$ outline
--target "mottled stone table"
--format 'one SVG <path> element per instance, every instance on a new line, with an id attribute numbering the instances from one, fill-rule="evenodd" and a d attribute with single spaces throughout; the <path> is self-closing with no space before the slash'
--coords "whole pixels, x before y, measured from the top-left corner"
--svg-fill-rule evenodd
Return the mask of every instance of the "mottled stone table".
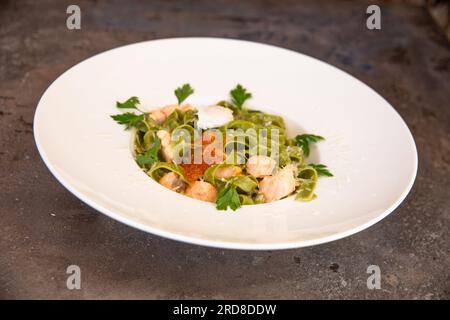
<path id="1" fill-rule="evenodd" d="M 82 12 L 82 29 L 69 31 L 66 27 L 66 1 L 4 1 L 0 4 L 0 298 L 313 298 L 402 298 L 437 299 L 450 297 L 449 275 L 450 153 L 450 46 L 423 8 L 388 2 L 382 4 L 382 30 L 370 31 L 365 26 L 367 2 L 361 1 L 248 1 L 146 1 L 76 1 Z M 36 105 L 43 92 L 54 79 L 69 67 L 98 52 L 133 42 L 175 36 L 215 36 L 245 39 L 283 46 L 318 58 L 343 69 L 374 88 L 394 106 L 411 128 L 419 150 L 420 168 L 414 188 L 404 203 L 390 216 L 367 230 L 336 242 L 297 250 L 253 252 L 213 249 L 171 241 L 136 230 L 112 220 L 85 205 L 61 186 L 45 167 L 38 154 L 33 140 L 32 123 Z M 82 289 L 70 291 L 66 287 L 66 267 L 72 264 L 80 265 L 82 272 Z M 368 290 L 366 267 L 373 264 L 380 266 L 382 274 L 381 290 Z"/>

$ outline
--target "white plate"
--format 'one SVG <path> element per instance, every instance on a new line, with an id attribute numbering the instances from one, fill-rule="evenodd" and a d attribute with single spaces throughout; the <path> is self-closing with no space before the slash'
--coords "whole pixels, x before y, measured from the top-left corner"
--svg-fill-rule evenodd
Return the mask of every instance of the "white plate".
<path id="1" fill-rule="evenodd" d="M 44 161 L 56 178 L 77 197 L 104 214 L 133 227 L 168 238 L 208 246 L 243 249 L 282 249 L 320 244 L 350 235 L 369 227 L 389 214 L 403 201 L 413 184 L 417 169 L 417 152 L 411 133 L 399 115 L 381 96 L 355 78 L 325 63 L 295 52 L 267 45 L 237 40 L 206 38 L 178 38 L 137 43 L 102 53 L 82 62 L 61 75 L 47 90 L 39 102 L 34 119 L 34 134 L 39 151 Z M 334 178 L 320 178 L 316 192 L 319 198 L 309 203 L 297 202 L 290 198 L 268 204 L 244 207 L 235 212 L 216 211 L 214 205 L 179 195 L 159 185 L 138 168 L 130 152 L 130 134 L 108 116 L 118 112 L 114 104 L 135 95 L 141 98 L 141 103 L 149 109 L 175 102 L 173 89 L 187 81 L 195 88 L 194 99 L 212 103 L 227 97 L 230 89 L 240 82 L 254 94 L 249 106 L 280 114 L 287 120 L 290 137 L 301 132 L 320 134 L 328 139 L 314 147 L 310 161 L 326 163 L 334 174 Z"/>

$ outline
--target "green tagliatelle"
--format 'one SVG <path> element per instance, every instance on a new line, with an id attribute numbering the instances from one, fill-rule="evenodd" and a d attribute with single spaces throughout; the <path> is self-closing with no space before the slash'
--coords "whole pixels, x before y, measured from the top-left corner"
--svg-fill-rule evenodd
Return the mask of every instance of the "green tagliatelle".
<path id="1" fill-rule="evenodd" d="M 253 198 L 250 196 L 242 194 L 239 194 L 239 198 L 241 202 L 242 205 L 251 205 L 256 204 Z"/>
<path id="2" fill-rule="evenodd" d="M 237 190 L 247 194 L 250 195 L 255 192 L 257 187 L 258 187 L 258 183 L 257 179 L 251 176 L 238 176 L 234 178 L 233 179 L 233 184 L 236 186 Z"/>
<path id="3" fill-rule="evenodd" d="M 312 166 L 307 166 L 300 169 L 298 175 L 298 179 L 300 184 L 297 191 L 296 196 L 296 200 L 305 201 L 309 201 L 315 198 L 314 192 L 318 178 L 317 172 Z"/>
<path id="4" fill-rule="evenodd" d="M 137 97 L 132 97 L 123 102 L 117 102 L 116 106 L 126 112 L 111 116 L 116 121 L 127 129 L 134 128 L 134 150 L 136 162 L 153 180 L 160 181 L 165 174 L 172 172 L 177 175 L 167 176 L 166 182 L 169 187 L 173 177 L 181 176 L 182 186 L 176 191 L 194 197 L 200 197 L 211 192 L 211 196 L 201 200 L 210 199 L 217 195 L 216 208 L 223 211 L 229 208 L 235 210 L 243 205 L 261 204 L 295 194 L 295 199 L 301 201 L 310 201 L 316 198 L 315 191 L 319 176 L 334 176 L 324 164 L 307 163 L 306 159 L 312 151 L 310 144 L 325 140 L 322 136 L 304 133 L 288 139 L 285 122 L 281 116 L 245 107 L 245 102 L 253 96 L 241 85 L 237 85 L 230 93 L 230 100 L 217 102 L 217 105 L 230 109 L 234 119 L 218 127 L 209 127 L 210 132 L 207 140 L 196 126 L 199 114 L 195 108 L 181 104 L 195 91 L 189 84 L 185 84 L 174 90 L 179 106 L 173 106 L 173 111 L 169 115 L 167 107 L 154 114 L 139 110 L 140 102 Z M 275 168 L 270 172 L 253 176 L 247 162 L 254 156 L 270 157 L 275 160 Z M 219 161 L 186 164 L 185 160 L 191 160 L 198 149 L 201 155 L 219 136 L 220 132 L 224 142 L 215 148 L 214 154 L 219 154 Z M 294 192 L 275 197 L 273 193 L 292 188 L 283 186 L 283 181 L 286 177 L 290 179 L 287 184 L 292 187 L 294 178 L 296 187 Z M 175 158 L 183 160 L 183 164 L 176 164 Z M 285 176 L 292 169 L 293 177 Z M 197 182 L 199 189 L 192 191 Z M 170 134 L 170 142 L 166 141 Z M 129 111 L 134 109 L 137 114 Z M 180 183 L 179 179 L 173 183 Z"/>
<path id="5" fill-rule="evenodd" d="M 157 181 L 159 181 L 165 173 L 172 172 L 176 173 L 177 174 L 185 181 L 187 181 L 183 169 L 179 166 L 173 163 L 165 162 L 158 162 L 153 165 L 147 173 L 151 178 Z"/>
<path id="6" fill-rule="evenodd" d="M 220 185 L 221 180 L 217 178 L 216 174 L 217 170 L 225 168 L 231 168 L 235 166 L 233 164 L 229 164 L 223 163 L 221 164 L 213 165 L 211 166 L 205 171 L 203 176 L 204 180 L 216 186 L 218 186 L 219 183 Z"/>

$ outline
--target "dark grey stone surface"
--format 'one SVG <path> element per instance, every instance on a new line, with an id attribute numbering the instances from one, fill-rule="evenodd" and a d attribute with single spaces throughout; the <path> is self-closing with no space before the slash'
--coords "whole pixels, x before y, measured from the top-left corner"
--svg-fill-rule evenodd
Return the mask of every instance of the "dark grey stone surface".
<path id="1" fill-rule="evenodd" d="M 450 297 L 449 275 L 450 145 L 450 46 L 423 8 L 387 2 L 382 3 L 382 31 L 370 31 L 365 28 L 367 2 L 353 1 L 235 1 L 75 1 L 82 9 L 82 31 L 69 31 L 65 24 L 68 1 L 3 1 L 0 7 L 0 298 L 330 298 L 441 299 Z M 96 53 L 132 42 L 175 36 L 214 36 L 238 38 L 268 43 L 292 49 L 326 61 L 348 72 L 374 88 L 394 106 L 411 128 L 419 150 L 420 168 L 414 188 L 404 203 L 390 216 L 369 229 L 348 238 L 315 247 L 282 251 L 251 252 L 215 249 L 180 243 L 144 233 L 114 221 L 88 207 L 63 188 L 49 172 L 39 157 L 33 140 L 32 123 L 36 105 L 43 92 L 56 77 L 71 66 Z M 66 287 L 66 267 L 72 264 L 80 265 L 82 272 L 82 289 L 70 291 Z M 366 268 L 372 264 L 380 265 L 382 275 L 382 290 L 368 290 Z"/>

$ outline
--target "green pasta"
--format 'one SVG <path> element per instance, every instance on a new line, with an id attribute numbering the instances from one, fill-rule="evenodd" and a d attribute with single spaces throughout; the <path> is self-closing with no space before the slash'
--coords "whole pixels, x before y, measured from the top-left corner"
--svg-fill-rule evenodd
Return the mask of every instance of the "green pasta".
<path id="1" fill-rule="evenodd" d="M 305 201 L 310 201 L 315 198 L 314 192 L 316 185 L 318 177 L 317 171 L 311 166 L 306 166 L 299 170 L 298 178 L 300 183 L 296 195 L 296 200 Z"/>
<path id="2" fill-rule="evenodd" d="M 159 181 L 165 173 L 172 172 L 173 172 L 179 175 L 183 180 L 187 181 L 185 177 L 183 169 L 177 165 L 173 163 L 163 162 L 156 162 L 147 173 L 150 177 L 157 181 Z"/>
<path id="3" fill-rule="evenodd" d="M 136 162 L 150 177 L 168 188 L 196 199 L 215 202 L 217 210 L 237 209 L 243 205 L 254 205 L 275 201 L 293 195 L 297 201 L 310 201 L 316 198 L 315 190 L 319 177 L 332 177 L 333 175 L 324 164 L 308 163 L 307 158 L 311 150 L 309 145 L 324 140 L 322 136 L 304 133 L 288 139 L 285 122 L 281 116 L 245 107 L 246 101 L 253 96 L 241 85 L 237 85 L 230 93 L 230 99 L 221 101 L 212 107 L 214 111 L 223 114 L 229 114 L 231 118 L 222 124 L 217 124 L 201 129 L 196 126 L 202 116 L 199 110 L 188 104 L 182 104 L 195 90 L 187 83 L 175 90 L 178 105 L 171 105 L 149 112 L 143 112 L 136 106 L 140 104 L 138 97 L 132 97 L 124 102 L 117 102 L 117 107 L 127 112 L 111 116 L 118 123 L 134 129 L 133 148 Z M 210 163 L 206 160 L 207 156 L 213 159 Z"/>

